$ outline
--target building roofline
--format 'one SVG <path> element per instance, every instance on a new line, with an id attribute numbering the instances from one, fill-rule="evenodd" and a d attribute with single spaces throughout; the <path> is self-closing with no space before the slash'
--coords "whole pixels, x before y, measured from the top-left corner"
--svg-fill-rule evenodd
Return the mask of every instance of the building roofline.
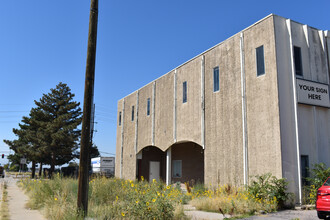
<path id="1" fill-rule="evenodd" d="M 155 79 L 143 86 L 127 95 L 122 98 L 118 100 L 118 102 L 123 99 L 131 95 L 153 83 L 163 77 L 181 67 L 188 63 L 205 54 L 211 50 L 217 47 L 222 44 L 226 41 L 247 30 L 253 27 L 267 19 L 274 16 L 286 19 L 289 19 L 272 13 L 261 19 L 249 26 L 240 31 L 226 39 L 208 49 L 195 56 L 187 61 L 172 69 L 166 73 Z M 304 24 L 294 21 L 290 19 L 291 21 L 299 24 L 304 25 Z M 319 30 L 319 29 L 309 26 L 311 28 Z"/>

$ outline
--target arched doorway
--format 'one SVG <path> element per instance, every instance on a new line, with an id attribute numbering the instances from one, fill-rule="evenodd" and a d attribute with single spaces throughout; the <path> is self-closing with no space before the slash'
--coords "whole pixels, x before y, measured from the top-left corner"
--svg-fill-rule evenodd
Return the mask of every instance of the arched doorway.
<path id="1" fill-rule="evenodd" d="M 166 169 L 166 155 L 163 151 L 158 148 L 154 146 L 148 146 L 144 148 L 137 154 L 137 169 L 136 174 L 137 174 L 136 178 L 140 180 L 141 180 L 142 176 L 145 180 L 149 181 L 151 181 L 154 179 L 158 181 L 165 181 Z"/>
<path id="2" fill-rule="evenodd" d="M 184 183 L 182 182 L 199 183 L 204 183 L 204 149 L 199 145 L 193 142 L 180 142 L 182 143 L 177 143 L 171 146 L 171 183 L 179 182 Z"/>

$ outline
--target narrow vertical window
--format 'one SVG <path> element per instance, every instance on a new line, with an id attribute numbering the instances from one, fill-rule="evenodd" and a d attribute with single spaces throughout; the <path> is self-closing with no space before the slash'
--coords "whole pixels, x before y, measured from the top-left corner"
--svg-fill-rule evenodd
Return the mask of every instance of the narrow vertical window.
<path id="1" fill-rule="evenodd" d="M 303 76 L 302 61 L 301 52 L 301 48 L 296 46 L 294 46 L 294 55 L 295 71 L 296 75 L 301 76 Z"/>
<path id="2" fill-rule="evenodd" d="M 220 91 L 219 90 L 219 67 L 215 67 L 213 70 L 213 74 L 214 86 L 214 92 Z"/>
<path id="3" fill-rule="evenodd" d="M 119 117 L 118 122 L 119 120 L 119 126 L 121 126 L 122 114 L 123 113 L 119 112 Z"/>
<path id="4" fill-rule="evenodd" d="M 183 103 L 186 103 L 187 101 L 187 81 L 183 82 Z"/>
<path id="5" fill-rule="evenodd" d="M 134 121 L 134 106 L 132 106 L 132 115 L 131 120 Z"/>
<path id="6" fill-rule="evenodd" d="M 148 98 L 147 101 L 147 114 L 149 117 L 150 113 L 150 98 Z"/>
<path id="7" fill-rule="evenodd" d="M 309 160 L 308 155 L 301 155 L 301 171 L 302 183 L 303 185 L 307 185 L 308 183 L 309 182 L 305 179 L 309 177 Z"/>
<path id="8" fill-rule="evenodd" d="M 261 47 L 256 48 L 256 52 L 257 66 L 257 76 L 259 76 L 265 74 L 265 70 L 264 57 L 264 50 L 263 46 L 259 46 Z"/>

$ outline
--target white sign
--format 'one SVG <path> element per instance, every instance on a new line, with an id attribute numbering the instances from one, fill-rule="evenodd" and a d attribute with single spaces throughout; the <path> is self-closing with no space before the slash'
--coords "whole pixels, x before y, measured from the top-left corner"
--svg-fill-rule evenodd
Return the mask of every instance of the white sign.
<path id="1" fill-rule="evenodd" d="M 299 79 L 296 80 L 297 84 L 297 88 L 298 102 L 300 103 L 318 106 L 329 107 L 330 107 L 329 94 L 329 86 L 325 84 L 318 83 Z"/>
<path id="2" fill-rule="evenodd" d="M 22 164 L 26 164 L 26 158 L 21 158 L 20 163 Z"/>

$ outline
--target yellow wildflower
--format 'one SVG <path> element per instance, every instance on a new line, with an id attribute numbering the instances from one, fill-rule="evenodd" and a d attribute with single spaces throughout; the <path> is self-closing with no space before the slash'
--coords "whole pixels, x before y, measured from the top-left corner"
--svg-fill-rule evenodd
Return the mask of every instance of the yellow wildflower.
<path id="1" fill-rule="evenodd" d="M 149 206 L 149 202 L 146 202 L 146 205 Z"/>
<path id="2" fill-rule="evenodd" d="M 54 200 L 57 201 L 58 200 L 55 196 Z"/>
<path id="3" fill-rule="evenodd" d="M 125 214 L 123 211 L 121 214 L 124 218 Z"/>
<path id="4" fill-rule="evenodd" d="M 152 199 L 152 202 L 156 202 L 156 199 Z"/>

